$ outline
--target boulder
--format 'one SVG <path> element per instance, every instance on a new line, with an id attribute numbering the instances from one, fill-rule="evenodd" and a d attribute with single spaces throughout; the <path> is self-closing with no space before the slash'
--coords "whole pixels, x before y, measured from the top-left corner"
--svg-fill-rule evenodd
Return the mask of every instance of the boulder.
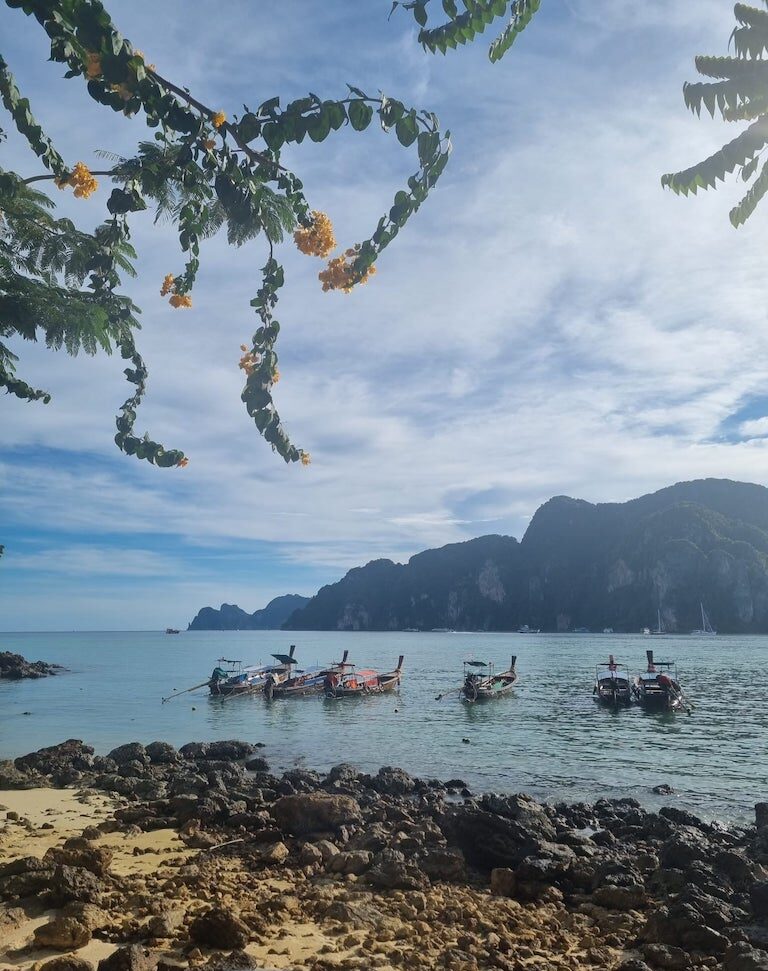
<path id="1" fill-rule="evenodd" d="M 97 971 L 153 971 L 157 963 L 157 957 L 137 944 L 120 947 L 110 955 L 99 962 Z"/>
<path id="2" fill-rule="evenodd" d="M 216 741 L 208 743 L 207 758 L 212 760 L 233 761 L 237 761 L 245 759 L 252 755 L 256 748 L 253 744 L 237 740 L 227 740 L 223 741 Z"/>
<path id="3" fill-rule="evenodd" d="M 17 790 L 35 787 L 44 784 L 42 780 L 32 775 L 27 771 L 21 771 L 16 766 L 12 760 L 2 760 L 0 763 L 0 790 Z"/>
<path id="4" fill-rule="evenodd" d="M 430 884 L 424 873 L 415 865 L 406 861 L 404 854 L 398 851 L 390 849 L 385 849 L 375 856 L 373 865 L 365 875 L 365 881 L 376 889 L 383 890 L 419 890 L 424 889 Z"/>
<path id="5" fill-rule="evenodd" d="M 680 948 L 672 946 L 659 944 L 646 944 L 643 949 L 643 953 L 648 962 L 655 968 L 670 969 L 682 971 L 690 966 L 690 960 L 688 954 Z"/>
<path id="6" fill-rule="evenodd" d="M 108 871 L 114 854 L 112 850 L 104 846 L 96 846 L 81 837 L 75 837 L 66 841 L 63 847 L 52 847 L 44 854 L 43 861 L 52 867 L 58 864 L 85 869 L 98 876 L 104 876 Z"/>
<path id="7" fill-rule="evenodd" d="M 280 827 L 287 832 L 299 835 L 315 832 L 326 832 L 338 829 L 346 823 L 359 822 L 361 818 L 360 804 L 351 796 L 316 793 L 303 793 L 281 797 L 276 801 L 271 810 L 273 816 Z"/>
<path id="8" fill-rule="evenodd" d="M 491 891 L 498 896 L 515 897 L 516 884 L 515 871 L 510 868 L 496 868 L 491 871 L 490 877 Z"/>
<path id="9" fill-rule="evenodd" d="M 749 944 L 740 943 L 729 948 L 725 953 L 722 967 L 724 971 L 768 971 L 768 954 L 765 950 L 752 948 Z"/>
<path id="10" fill-rule="evenodd" d="M 418 867 L 432 880 L 455 882 L 465 882 L 468 876 L 466 862 L 461 849 L 450 847 L 437 847 L 428 851 L 418 859 Z"/>
<path id="11" fill-rule="evenodd" d="M 246 761 L 244 766 L 246 770 L 254 772 L 269 772 L 269 764 L 265 758 L 261 757 L 255 757 Z"/>
<path id="12" fill-rule="evenodd" d="M 46 775 L 53 775 L 64 770 L 72 770 L 86 771 L 92 767 L 94 750 L 91 746 L 85 745 L 81 740 L 71 739 L 53 746 L 46 747 L 15 759 L 14 764 L 19 771 L 25 772 L 30 770 Z"/>
<path id="13" fill-rule="evenodd" d="M 200 945 L 207 947 L 224 950 L 241 949 L 246 946 L 250 938 L 250 930 L 246 924 L 230 910 L 223 907 L 218 906 L 195 917 L 189 926 L 189 933 L 191 940 Z"/>
<path id="14" fill-rule="evenodd" d="M 235 950 L 227 955 L 216 955 L 212 956 L 205 966 L 206 971 L 250 971 L 250 969 L 265 968 L 262 964 L 251 955 L 244 951 L 240 950 Z"/>
<path id="15" fill-rule="evenodd" d="M 123 766 L 127 764 L 136 762 L 141 766 L 146 766 L 149 762 L 149 757 L 143 744 L 136 742 L 131 742 L 118 746 L 107 754 L 107 758 L 112 760 L 119 766 Z"/>
<path id="16" fill-rule="evenodd" d="M 327 865 L 328 872 L 343 874 L 351 874 L 360 875 L 366 871 L 371 867 L 372 859 L 372 854 L 364 850 L 353 850 L 338 853 L 332 856 Z"/>
<path id="17" fill-rule="evenodd" d="M 36 946 L 53 948 L 59 950 L 73 950 L 85 946 L 91 939 L 91 931 L 87 926 L 73 917 L 56 917 L 51 921 L 36 928 L 34 934 L 34 942 Z"/>
<path id="18" fill-rule="evenodd" d="M 377 774 L 371 781 L 371 787 L 380 793 L 395 796 L 401 796 L 410 794 L 415 790 L 416 784 L 414 779 L 402 769 L 391 767 L 382 767 Z"/>
<path id="19" fill-rule="evenodd" d="M 88 961 L 75 955 L 63 955 L 51 959 L 39 965 L 39 971 L 94 971 L 93 965 Z"/>
<path id="20" fill-rule="evenodd" d="M 687 826 L 682 828 L 663 843 L 660 852 L 660 861 L 662 866 L 668 868 L 685 869 L 697 861 L 707 860 L 712 854 L 712 849 L 706 837 L 697 829 Z"/>
<path id="21" fill-rule="evenodd" d="M 154 741 L 147 745 L 145 751 L 152 764 L 174 764 L 180 761 L 180 757 L 179 753 L 175 747 L 169 743 L 164 741 Z"/>
<path id="22" fill-rule="evenodd" d="M 50 903 L 58 907 L 62 907 L 71 901 L 101 905 L 103 892 L 101 880 L 89 870 L 84 868 L 65 865 L 57 865 L 47 886 L 47 896 Z"/>
<path id="23" fill-rule="evenodd" d="M 182 926 L 185 916 L 185 910 L 179 907 L 163 906 L 159 913 L 152 915 L 148 922 L 147 929 L 152 936 L 158 938 L 166 938 L 170 937 Z"/>

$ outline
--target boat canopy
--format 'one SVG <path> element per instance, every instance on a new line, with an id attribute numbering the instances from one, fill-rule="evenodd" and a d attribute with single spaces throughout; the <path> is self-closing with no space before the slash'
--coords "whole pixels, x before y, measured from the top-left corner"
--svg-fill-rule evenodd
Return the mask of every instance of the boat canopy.
<path id="1" fill-rule="evenodd" d="M 272 657 L 279 661 L 282 665 L 292 665 L 296 663 L 295 659 L 291 656 L 283 654 L 272 654 Z"/>
<path id="2" fill-rule="evenodd" d="M 597 677 L 598 681 L 628 680 L 628 672 L 626 670 L 598 670 Z"/>
<path id="3" fill-rule="evenodd" d="M 464 662 L 468 666 L 481 668 L 485 668 L 489 665 L 485 662 L 473 660 L 469 660 Z"/>

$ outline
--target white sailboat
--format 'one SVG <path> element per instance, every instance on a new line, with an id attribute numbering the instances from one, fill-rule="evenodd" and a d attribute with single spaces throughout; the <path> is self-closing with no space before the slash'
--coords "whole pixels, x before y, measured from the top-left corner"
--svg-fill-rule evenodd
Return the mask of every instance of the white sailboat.
<path id="1" fill-rule="evenodd" d="M 691 635 L 702 636 L 716 636 L 717 631 L 713 629 L 705 610 L 703 606 L 703 602 L 700 602 L 701 616 L 701 629 L 691 631 Z"/>
<path id="2" fill-rule="evenodd" d="M 666 635 L 668 633 L 664 628 L 661 617 L 660 608 L 657 612 L 657 627 L 650 631 L 651 635 L 660 636 Z"/>

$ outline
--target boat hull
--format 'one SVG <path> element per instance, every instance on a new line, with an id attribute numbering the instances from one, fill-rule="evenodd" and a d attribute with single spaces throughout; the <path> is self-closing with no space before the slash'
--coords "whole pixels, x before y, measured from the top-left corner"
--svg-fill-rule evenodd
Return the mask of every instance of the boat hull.
<path id="1" fill-rule="evenodd" d="M 504 675 L 498 675 L 487 684 L 469 684 L 465 683 L 461 690 L 462 700 L 468 703 L 481 703 L 509 696 L 516 682 L 516 676 Z"/>

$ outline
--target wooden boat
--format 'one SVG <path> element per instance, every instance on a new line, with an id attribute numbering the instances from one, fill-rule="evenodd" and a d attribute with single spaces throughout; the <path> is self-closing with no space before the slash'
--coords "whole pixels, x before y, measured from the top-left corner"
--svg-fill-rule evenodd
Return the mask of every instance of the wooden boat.
<path id="1" fill-rule="evenodd" d="M 267 682 L 279 683 L 287 679 L 296 663 L 294 656 L 295 645 L 291 645 L 289 655 L 273 654 L 272 657 L 279 663 L 270 665 L 243 666 L 242 662 L 219 658 L 219 664 L 224 663 L 230 665 L 230 669 L 224 669 L 220 666 L 214 669 L 208 683 L 210 694 L 214 696 L 231 697 L 246 694 L 253 694 L 263 691 Z"/>
<path id="2" fill-rule="evenodd" d="M 625 665 L 621 665 L 616 663 L 613 655 L 609 655 L 608 663 L 597 664 L 593 696 L 598 703 L 614 707 L 631 704 L 632 699 L 632 688 L 629 674 Z"/>
<path id="3" fill-rule="evenodd" d="M 348 664 L 342 664 L 340 672 L 329 672 L 324 679 L 325 698 L 336 699 L 352 697 L 359 697 L 395 691 L 400 686 L 404 656 L 400 655 L 397 667 L 393 671 L 383 674 L 371 669 L 356 669 L 354 665 Z"/>
<path id="4" fill-rule="evenodd" d="M 269 677 L 264 687 L 264 695 L 267 700 L 298 697 L 304 697 L 321 694 L 325 691 L 326 679 L 329 675 L 342 675 L 347 665 L 348 650 L 344 650 L 341 662 L 334 662 L 329 665 L 317 665 L 296 671 L 281 682 L 276 679 Z"/>
<path id="5" fill-rule="evenodd" d="M 165 631 L 166 634 L 179 634 L 181 630 L 168 627 Z"/>
<path id="6" fill-rule="evenodd" d="M 635 678 L 634 693 L 640 704 L 647 709 L 661 711 L 672 711 L 691 710 L 685 697 L 679 682 L 675 662 L 671 661 L 654 661 L 654 651 L 647 650 L 647 669 Z"/>
<path id="7" fill-rule="evenodd" d="M 505 696 L 509 693 L 517 680 L 516 666 L 516 656 L 512 656 L 509 669 L 499 673 L 495 673 L 493 663 L 473 660 L 464 661 L 464 680 L 459 692 L 463 700 L 471 703 L 484 701 Z"/>

